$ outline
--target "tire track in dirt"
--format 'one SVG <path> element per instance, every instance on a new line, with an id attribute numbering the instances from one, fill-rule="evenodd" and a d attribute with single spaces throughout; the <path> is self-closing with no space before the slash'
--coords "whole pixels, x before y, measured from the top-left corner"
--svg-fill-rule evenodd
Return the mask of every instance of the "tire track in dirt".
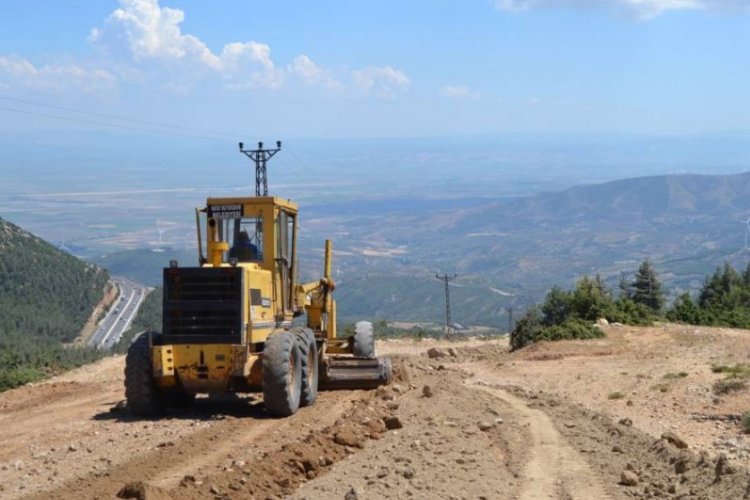
<path id="1" fill-rule="evenodd" d="M 104 474 L 96 473 L 80 476 L 54 490 L 42 492 L 28 498 L 110 498 L 124 485 L 135 480 L 142 481 L 165 490 L 176 488 L 185 476 L 205 477 L 231 465 L 233 459 L 246 460 L 249 454 L 258 453 L 266 449 L 272 449 L 278 445 L 278 436 L 297 435 L 304 429 L 333 422 L 350 404 L 350 399 L 342 399 L 333 394 L 322 394 L 316 405 L 298 412 L 295 419 L 270 419 L 263 411 L 259 401 L 253 404 L 240 400 L 217 405 L 206 402 L 211 411 L 227 411 L 236 415 L 217 421 L 210 427 L 198 430 L 173 441 L 164 436 L 155 438 L 149 450 L 144 450 L 125 462 L 109 468 Z"/>
<path id="2" fill-rule="evenodd" d="M 531 408 L 521 399 L 503 390 L 487 386 L 487 382 L 497 378 L 496 374 L 487 371 L 477 366 L 465 366 L 476 375 L 466 383 L 471 387 L 485 392 L 506 403 L 526 421 L 531 438 L 528 461 L 523 470 L 524 483 L 521 488 L 520 498 L 530 499 L 568 498 L 586 500 L 597 500 L 610 498 L 601 485 L 596 473 L 580 455 L 566 441 L 556 429 L 550 417 L 540 410 Z"/>
<path id="3" fill-rule="evenodd" d="M 258 445 L 261 438 L 269 436 L 273 433 L 283 435 L 288 434 L 297 435 L 298 429 L 291 430 L 292 427 L 308 426 L 309 418 L 314 417 L 318 424 L 324 424 L 330 420 L 331 422 L 344 411 L 349 404 L 349 400 L 334 400 L 328 395 L 322 395 L 316 404 L 323 408 L 323 415 L 316 415 L 321 411 L 317 408 L 301 409 L 295 416 L 298 420 L 280 419 L 267 419 L 251 422 L 238 421 L 237 425 L 225 432 L 227 438 L 199 454 L 193 455 L 189 461 L 175 464 L 171 467 L 165 468 L 151 478 L 149 483 L 162 488 L 169 489 L 177 487 L 179 483 L 188 473 L 194 475 L 199 471 L 205 471 L 229 459 L 228 457 L 239 457 L 243 455 L 254 446 Z"/>

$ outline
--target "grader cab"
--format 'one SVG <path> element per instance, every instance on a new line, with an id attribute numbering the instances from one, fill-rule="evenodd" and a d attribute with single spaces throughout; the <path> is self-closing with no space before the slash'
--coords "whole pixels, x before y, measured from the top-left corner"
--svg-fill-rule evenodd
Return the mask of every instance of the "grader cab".
<path id="1" fill-rule="evenodd" d="M 326 240 L 323 276 L 318 281 L 299 283 L 297 258 L 298 208 L 292 201 L 271 196 L 255 196 L 240 198 L 208 198 L 206 206 L 196 210 L 199 267 L 181 267 L 174 260 L 163 272 L 164 291 L 162 332 L 144 332 L 129 348 L 126 359 L 125 384 L 128 406 L 138 414 L 151 414 L 168 405 L 189 402 L 199 393 L 262 392 L 266 410 L 274 416 L 290 416 L 301 406 L 314 404 L 318 389 L 370 389 L 389 382 L 391 377 L 391 360 L 375 358 L 372 323 L 357 322 L 354 336 L 338 337 L 336 329 L 336 304 L 332 294 L 335 287 L 331 272 L 332 242 Z"/>

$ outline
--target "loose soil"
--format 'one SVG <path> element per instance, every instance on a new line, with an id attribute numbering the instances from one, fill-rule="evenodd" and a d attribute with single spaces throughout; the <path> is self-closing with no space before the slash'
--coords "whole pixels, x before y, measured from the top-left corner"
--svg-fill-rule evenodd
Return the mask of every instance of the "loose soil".
<path id="1" fill-rule="evenodd" d="M 393 385 L 376 390 L 324 392 L 315 404 L 286 419 L 272 419 L 264 412 L 260 396 L 246 395 L 198 399 L 194 405 L 151 419 L 136 418 L 123 404 L 123 357 L 117 355 L 49 380 L 0 393 L 0 498 L 83 498 L 220 499 L 437 498 L 460 499 L 750 498 L 749 444 L 738 417 L 750 404 L 748 389 L 715 395 L 711 386 L 726 375 L 711 372 L 712 364 L 748 363 L 750 332 L 666 325 L 647 328 L 605 326 L 606 339 L 538 344 L 510 354 L 506 342 L 475 340 L 451 342 L 399 340 L 378 343 L 378 352 L 392 356 L 397 375 Z"/>

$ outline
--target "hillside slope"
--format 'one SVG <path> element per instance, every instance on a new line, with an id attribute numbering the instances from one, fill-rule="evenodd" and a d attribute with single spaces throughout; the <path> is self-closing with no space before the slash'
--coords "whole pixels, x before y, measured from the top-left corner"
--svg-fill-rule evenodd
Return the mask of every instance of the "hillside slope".
<path id="1" fill-rule="evenodd" d="M 62 347 L 62 343 L 72 341 L 78 334 L 102 296 L 108 280 L 108 273 L 99 267 L 81 261 L 7 221 L 0 219 L 0 390 L 37 378 L 47 373 L 75 365 L 94 355 L 82 350 Z"/>
<path id="2" fill-rule="evenodd" d="M 458 323 L 505 327 L 509 308 L 519 311 L 540 300 L 552 285 L 569 286 L 583 274 L 601 274 L 614 289 L 622 272 L 632 274 L 642 260 L 649 257 L 669 291 L 698 290 L 705 277 L 726 261 L 744 269 L 750 257 L 750 234 L 746 221 L 750 215 L 750 173 L 731 175 L 678 175 L 643 177 L 582 186 L 524 197 L 488 199 L 464 194 L 464 198 L 436 199 L 390 198 L 301 206 L 300 273 L 303 279 L 315 279 L 320 275 L 324 238 L 334 239 L 338 310 L 342 322 L 378 319 L 442 323 L 445 312 L 445 296 L 435 273 L 459 273 L 451 292 L 453 318 Z M 172 257 L 187 265 L 195 261 L 194 251 L 170 251 L 158 254 L 142 250 L 113 253 L 100 262 L 119 274 L 134 276 L 152 285 L 161 283 L 161 269 Z"/>
<path id="3" fill-rule="evenodd" d="M 747 221 L 750 216 L 750 173 L 723 176 L 679 175 L 637 178 L 585 186 L 513 199 L 501 199 L 468 208 L 455 207 L 369 219 L 357 216 L 355 204 L 338 216 L 328 218 L 319 233 L 345 227 L 347 232 L 337 239 L 337 248 L 342 254 L 337 266 L 342 270 L 339 300 L 343 314 L 352 306 L 359 311 L 378 310 L 391 320 L 388 310 L 431 311 L 433 320 L 440 317 L 442 307 L 440 290 L 437 284 L 428 305 L 425 294 L 412 293 L 416 279 L 429 280 L 437 272 L 457 272 L 464 292 L 474 289 L 465 306 L 453 310 L 457 322 L 498 324 L 497 312 L 510 305 L 522 308 L 538 300 L 553 285 L 569 286 L 582 275 L 599 273 L 615 288 L 622 272 L 632 274 L 641 260 L 650 258 L 669 290 L 698 289 L 706 275 L 727 261 L 743 269 L 750 258 Z M 347 300 L 346 285 L 363 276 L 377 276 L 390 283 L 395 295 L 375 304 L 364 303 L 368 294 L 356 292 Z M 491 292 L 493 288 L 514 294 L 502 296 Z"/>

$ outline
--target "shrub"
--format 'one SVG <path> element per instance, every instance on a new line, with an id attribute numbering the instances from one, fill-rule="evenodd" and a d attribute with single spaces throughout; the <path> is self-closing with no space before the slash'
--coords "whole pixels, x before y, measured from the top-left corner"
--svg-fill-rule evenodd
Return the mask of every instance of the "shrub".
<path id="1" fill-rule="evenodd" d="M 646 306 L 635 302 L 628 298 L 621 298 L 611 304 L 605 316 L 610 322 L 616 322 L 633 325 L 644 326 L 650 325 L 653 321 L 654 315 L 653 311 Z"/>
<path id="2" fill-rule="evenodd" d="M 750 411 L 746 411 L 742 413 L 741 417 L 741 421 L 743 429 L 745 433 L 750 433 Z"/>
<path id="3" fill-rule="evenodd" d="M 625 396 L 622 392 L 616 391 L 609 394 L 608 395 L 608 399 L 611 400 L 616 400 L 623 399 Z"/>
<path id="4" fill-rule="evenodd" d="M 728 379 L 741 379 L 750 378 L 750 365 L 742 363 L 738 363 L 733 366 L 721 365 L 712 365 L 711 369 L 713 373 L 721 373 L 726 374 Z"/>
<path id="5" fill-rule="evenodd" d="M 714 383 L 713 388 L 715 394 L 722 395 L 743 390 L 747 388 L 747 385 L 745 381 L 738 379 L 729 378 L 720 380 Z"/>
<path id="6" fill-rule="evenodd" d="M 545 340 L 552 341 L 558 340 L 589 339 L 602 338 L 606 335 L 600 329 L 587 322 L 577 319 L 572 319 L 564 322 L 563 324 L 545 328 L 541 331 L 539 340 Z"/>
<path id="7" fill-rule="evenodd" d="M 592 339 L 605 337 L 604 332 L 589 323 L 579 319 L 570 319 L 559 325 L 544 327 L 542 315 L 539 309 L 535 307 L 524 315 L 519 321 L 510 336 L 511 350 L 516 350 L 534 342 L 581 339 Z"/>
<path id="8" fill-rule="evenodd" d="M 524 316 L 519 319 L 510 335 L 510 344 L 511 350 L 516 350 L 539 340 L 540 333 L 544 328 L 542 323 L 541 313 L 539 307 L 532 307 Z"/>

